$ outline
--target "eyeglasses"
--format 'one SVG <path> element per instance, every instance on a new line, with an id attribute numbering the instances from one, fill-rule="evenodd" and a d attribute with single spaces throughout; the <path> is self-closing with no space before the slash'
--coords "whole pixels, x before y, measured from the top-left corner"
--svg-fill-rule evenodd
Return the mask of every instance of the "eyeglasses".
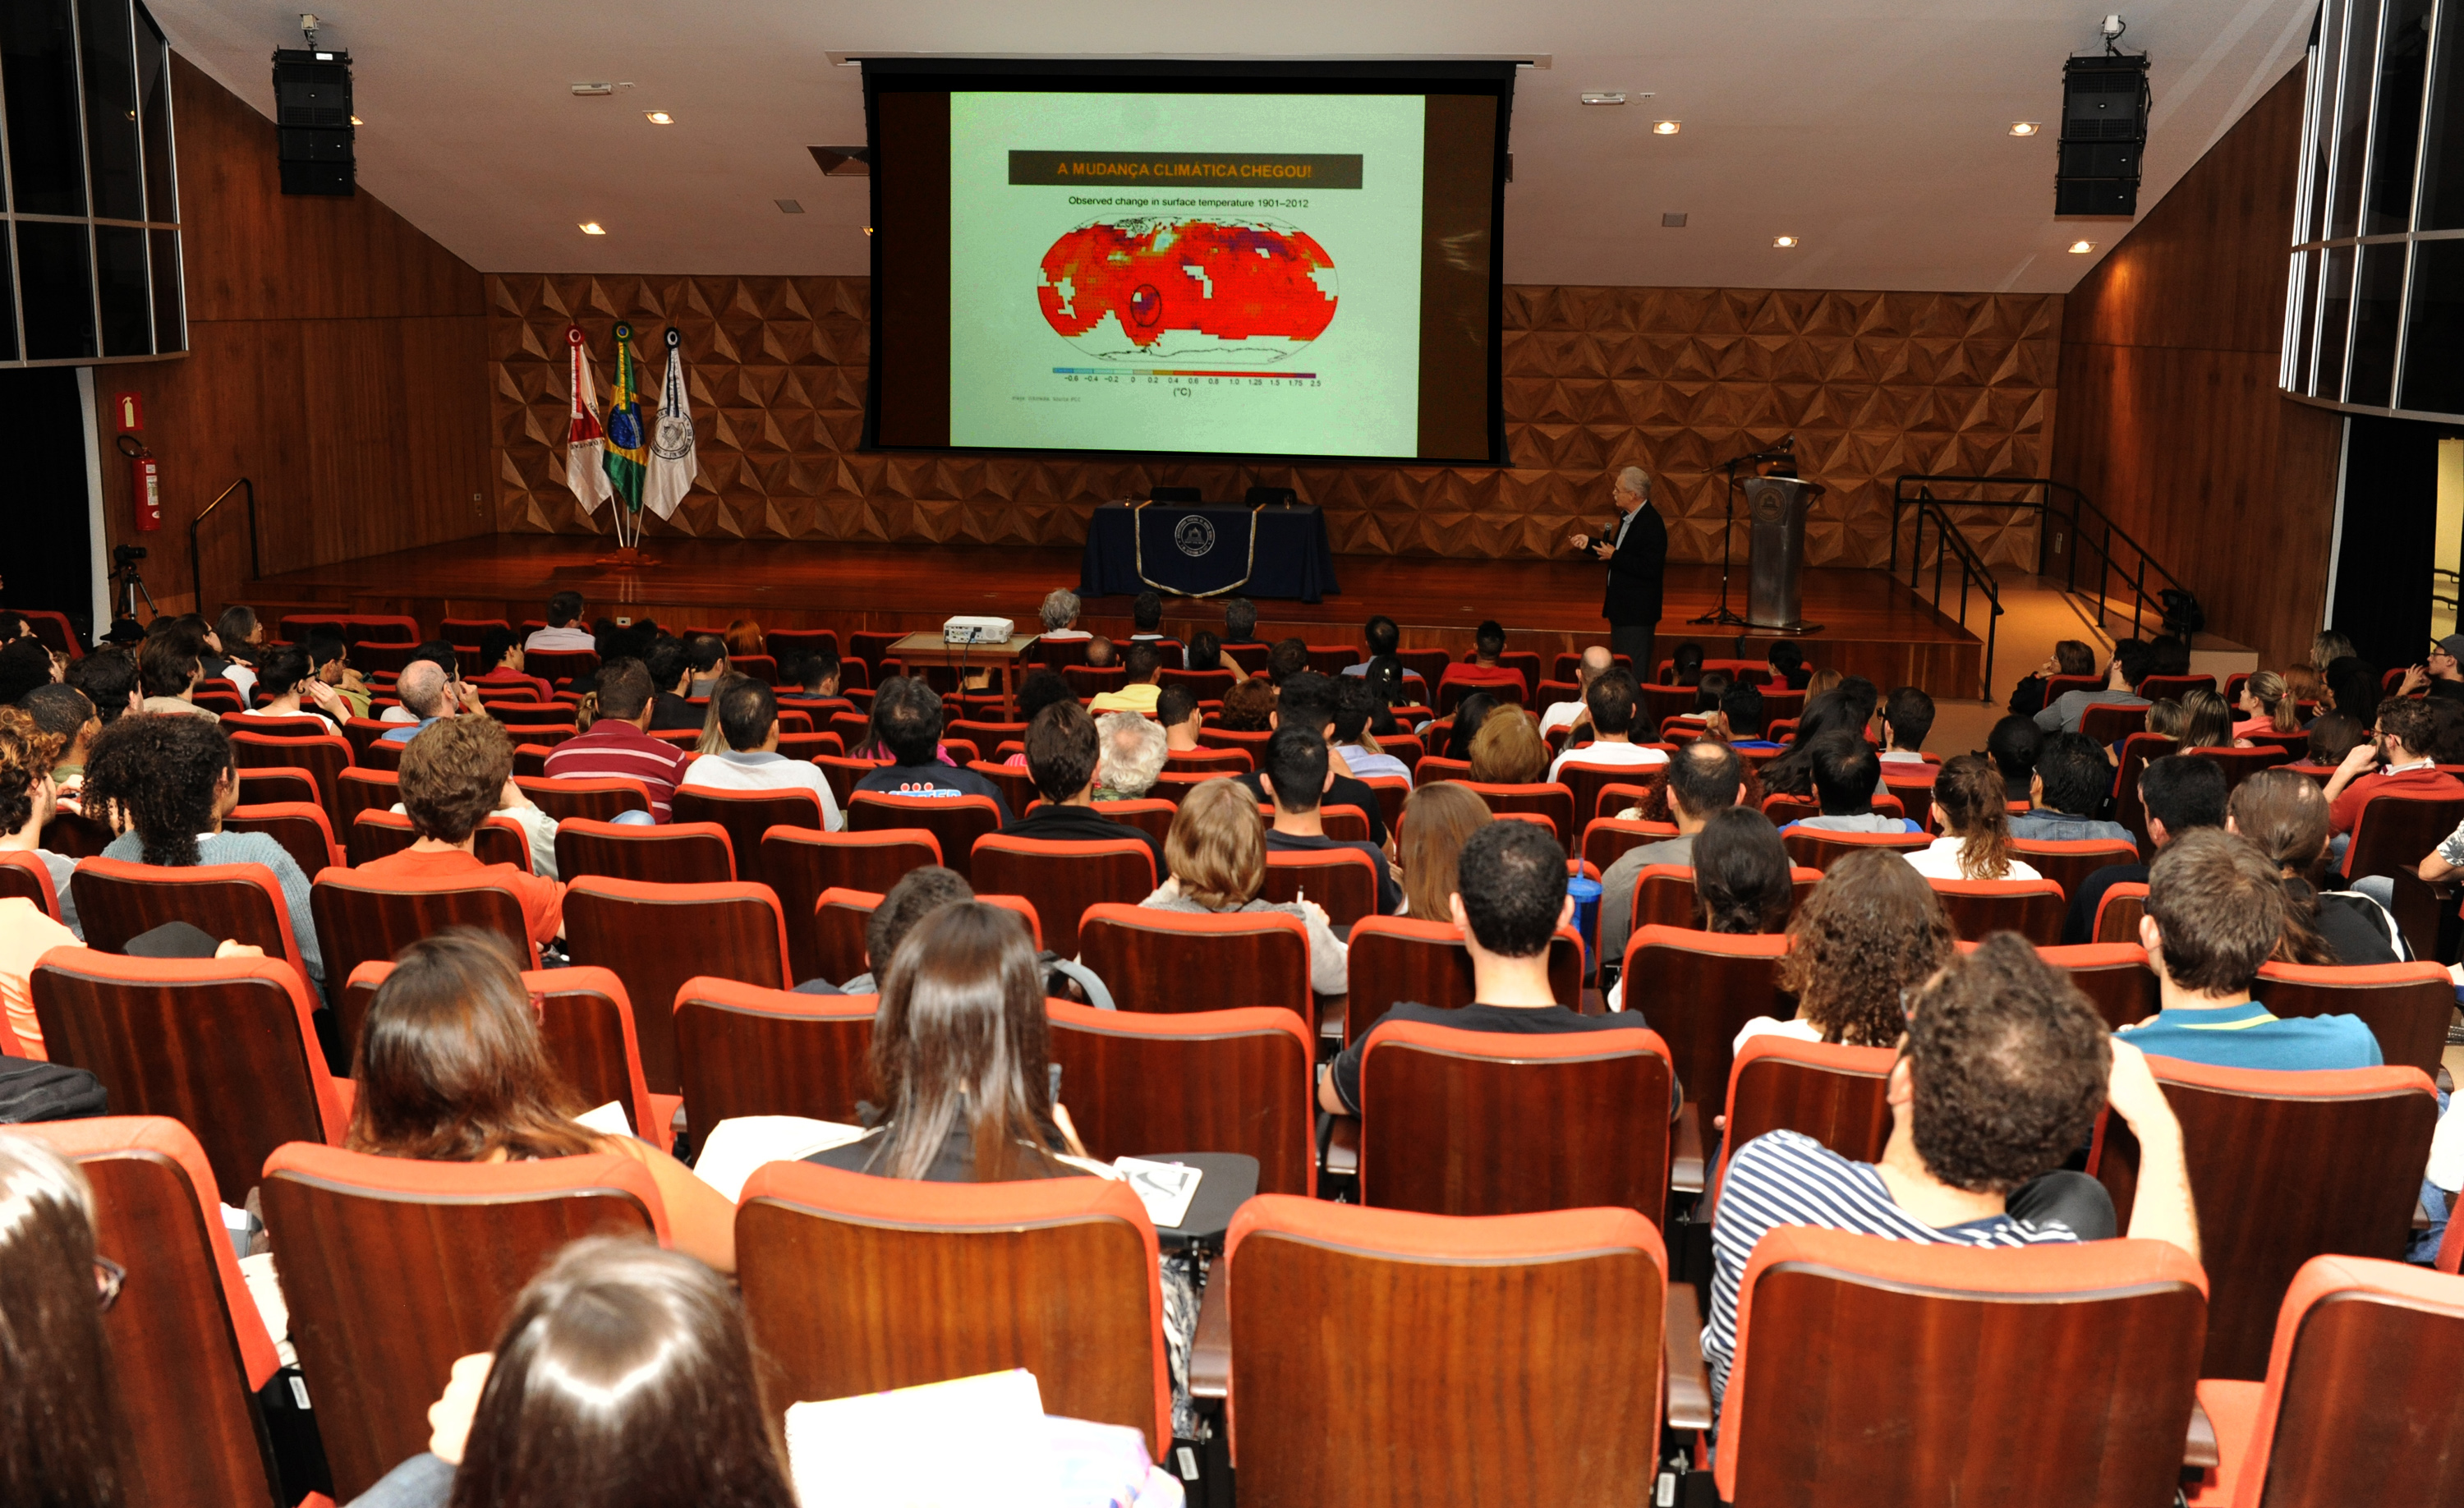
<path id="1" fill-rule="evenodd" d="M 98 1255 L 93 1260 L 97 1286 L 99 1310 L 107 1313 L 112 1309 L 121 1294 L 127 1276 L 126 1269 L 114 1260 Z"/>

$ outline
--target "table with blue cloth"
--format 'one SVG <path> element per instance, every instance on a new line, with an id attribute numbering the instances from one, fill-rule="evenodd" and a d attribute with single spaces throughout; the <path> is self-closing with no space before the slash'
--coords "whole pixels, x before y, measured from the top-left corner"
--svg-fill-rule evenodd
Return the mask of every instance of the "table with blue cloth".
<path id="1" fill-rule="evenodd" d="M 1123 503 L 1102 504 L 1092 514 L 1082 567 L 1081 596 L 1134 595 L 1144 590 L 1196 597 L 1240 594 L 1254 599 L 1293 599 L 1311 603 L 1339 591 L 1323 511 L 1313 506 L 1250 508 L 1241 504 Z"/>

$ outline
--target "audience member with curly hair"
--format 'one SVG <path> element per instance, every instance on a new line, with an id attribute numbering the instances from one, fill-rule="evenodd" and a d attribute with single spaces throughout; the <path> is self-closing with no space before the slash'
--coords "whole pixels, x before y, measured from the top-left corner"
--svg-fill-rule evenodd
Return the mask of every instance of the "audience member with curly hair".
<path id="1" fill-rule="evenodd" d="M 1834 863 L 1787 929 L 1792 943 L 1777 971 L 1778 987 L 1798 998 L 1797 1016 L 1785 1023 L 1765 1017 L 1749 1022 L 1736 1040 L 1769 1033 L 1858 1046 L 1890 1046 L 1905 1028 L 1904 997 L 1954 956 L 1954 934 L 1947 914 L 1925 879 L 1893 850 L 1856 852 Z"/>

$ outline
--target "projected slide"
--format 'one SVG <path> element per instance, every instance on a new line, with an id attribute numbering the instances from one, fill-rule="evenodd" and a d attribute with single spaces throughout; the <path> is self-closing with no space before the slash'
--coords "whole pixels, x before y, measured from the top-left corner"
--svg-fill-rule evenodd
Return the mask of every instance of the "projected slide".
<path id="1" fill-rule="evenodd" d="M 957 446 L 1388 456 L 1416 453 L 1419 417 L 1424 100 L 1414 97 L 1007 93 L 951 94 L 950 443 Z"/>

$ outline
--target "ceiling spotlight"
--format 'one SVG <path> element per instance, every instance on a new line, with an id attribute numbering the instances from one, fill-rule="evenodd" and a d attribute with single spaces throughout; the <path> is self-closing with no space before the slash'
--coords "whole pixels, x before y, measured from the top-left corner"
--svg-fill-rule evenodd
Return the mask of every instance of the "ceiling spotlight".
<path id="1" fill-rule="evenodd" d="M 605 232 L 603 227 L 597 222 L 584 222 L 580 224 L 580 229 L 583 233 L 590 235 L 604 235 Z"/>
<path id="2" fill-rule="evenodd" d="M 1582 93 L 1580 97 L 1581 102 L 1586 105 L 1613 106 L 1626 104 L 1627 97 L 1623 91 L 1593 91 Z"/>
<path id="3" fill-rule="evenodd" d="M 2012 122 L 2007 130 L 2011 137 L 2024 138 L 2037 135 L 2041 128 L 2041 123 L 2036 121 L 2020 120 Z"/>
<path id="4" fill-rule="evenodd" d="M 2076 241 L 2067 249 L 2070 253 L 2077 254 L 2085 254 L 2093 252 L 2096 248 L 2095 243 L 2083 239 Z"/>
<path id="5" fill-rule="evenodd" d="M 1773 238 L 1772 244 L 1775 249 L 1793 249 L 1798 245 L 1798 238 L 1793 235 L 1780 235 Z"/>
<path id="6" fill-rule="evenodd" d="M 662 111 L 646 112 L 646 119 L 651 123 L 657 125 L 668 125 L 673 123 L 673 118 L 670 113 Z"/>
<path id="7" fill-rule="evenodd" d="M 352 115 L 349 119 L 349 124 L 354 127 L 359 127 L 364 124 L 363 120 L 355 115 Z"/>
<path id="8" fill-rule="evenodd" d="M 1682 123 L 1674 120 L 1663 120 L 1654 122 L 1652 129 L 1654 134 L 1664 136 L 1678 135 L 1682 128 Z"/>

